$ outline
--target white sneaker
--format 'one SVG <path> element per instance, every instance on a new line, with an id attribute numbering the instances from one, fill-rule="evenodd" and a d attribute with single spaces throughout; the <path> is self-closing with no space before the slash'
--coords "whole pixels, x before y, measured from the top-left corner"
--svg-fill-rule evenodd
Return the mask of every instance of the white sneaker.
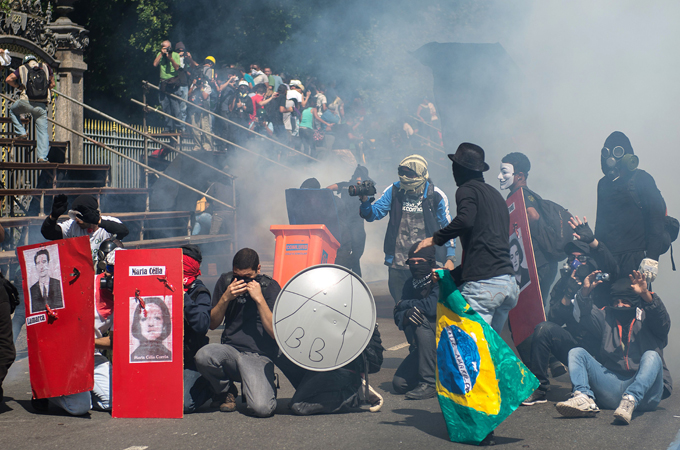
<path id="1" fill-rule="evenodd" d="M 566 401 L 557 403 L 556 406 L 557 411 L 562 415 L 566 417 L 594 417 L 596 413 L 600 412 L 594 400 L 586 395 L 578 391 L 575 391 L 570 399 Z"/>
<path id="2" fill-rule="evenodd" d="M 629 425 L 632 419 L 632 415 L 636 405 L 635 399 L 632 395 L 628 394 L 624 394 L 620 403 L 618 407 L 614 413 L 614 417 L 616 421 L 622 424 Z"/>

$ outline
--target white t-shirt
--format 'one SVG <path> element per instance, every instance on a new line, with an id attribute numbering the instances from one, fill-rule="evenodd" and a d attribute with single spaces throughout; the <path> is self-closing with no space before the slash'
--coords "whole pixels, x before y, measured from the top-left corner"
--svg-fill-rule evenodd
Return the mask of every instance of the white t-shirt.
<path id="1" fill-rule="evenodd" d="M 292 131 L 291 114 L 293 114 L 289 112 L 285 112 L 282 117 L 285 130 Z M 288 109 L 294 107 L 294 103 L 293 100 L 288 99 L 285 103 L 285 107 Z"/>
<path id="2" fill-rule="evenodd" d="M 104 333 L 112 329 L 112 325 L 113 314 L 112 310 L 107 317 L 104 317 L 97 307 L 98 301 L 102 301 L 100 298 L 100 279 L 104 276 L 101 274 L 94 277 L 94 296 L 95 300 L 94 305 L 94 315 L 95 319 L 94 321 L 95 339 L 102 338 Z M 99 350 L 95 348 L 95 355 L 101 354 Z"/>
<path id="3" fill-rule="evenodd" d="M 96 265 L 97 261 L 97 252 L 101 243 L 105 240 L 114 236 L 104 229 L 100 227 L 93 231 L 90 229 L 83 229 L 72 218 L 67 221 L 57 224 L 62 228 L 63 239 L 84 236 L 89 236 L 93 260 Z M 119 223 L 123 223 L 118 219 L 111 216 L 101 216 L 102 221 L 103 220 L 113 221 Z"/>
<path id="4" fill-rule="evenodd" d="M 295 99 L 299 102 L 297 103 L 302 103 L 302 97 L 301 93 L 296 90 L 292 89 L 291 89 L 287 91 L 287 99 Z"/>

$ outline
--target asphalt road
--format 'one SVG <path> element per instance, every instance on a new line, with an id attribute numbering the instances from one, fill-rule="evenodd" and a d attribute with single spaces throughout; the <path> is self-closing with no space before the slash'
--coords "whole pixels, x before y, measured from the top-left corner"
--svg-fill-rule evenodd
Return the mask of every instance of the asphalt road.
<path id="1" fill-rule="evenodd" d="M 14 363 L 5 384 L 6 409 L 0 411 L 0 449 L 31 449 L 40 448 L 73 449 L 236 449 L 376 449 L 418 448 L 437 449 L 471 448 L 467 445 L 450 443 L 437 399 L 411 401 L 391 393 L 391 379 L 397 367 L 409 350 L 405 347 L 388 350 L 382 370 L 370 378 L 370 382 L 385 398 L 385 404 L 381 412 L 371 413 L 366 409 L 346 414 L 302 417 L 292 415 L 286 407 L 294 390 L 283 376 L 275 417 L 260 419 L 245 416 L 239 403 L 237 412 L 225 413 L 204 408 L 181 419 L 112 419 L 109 413 L 94 411 L 83 417 L 71 417 L 51 408 L 50 414 L 35 414 L 30 405 L 30 388 L 23 332 L 17 348 L 24 358 Z M 566 375 L 555 381 L 548 403 L 529 407 L 521 407 L 496 429 L 496 446 L 512 449 L 667 449 L 680 429 L 680 400 L 677 394 L 662 402 L 657 411 L 636 416 L 630 426 L 613 426 L 612 411 L 603 411 L 594 419 L 563 419 L 555 410 L 554 403 L 567 397 L 571 388 Z M 403 335 L 394 325 L 391 316 L 393 303 L 387 292 L 386 283 L 370 283 L 377 302 L 380 328 L 386 349 L 398 347 L 405 342 Z M 219 342 L 219 331 L 212 331 L 210 337 L 212 342 Z"/>

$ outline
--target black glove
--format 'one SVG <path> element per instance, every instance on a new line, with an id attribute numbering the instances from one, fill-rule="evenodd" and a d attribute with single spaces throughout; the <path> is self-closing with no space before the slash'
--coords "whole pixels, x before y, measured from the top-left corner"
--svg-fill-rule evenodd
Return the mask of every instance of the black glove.
<path id="1" fill-rule="evenodd" d="M 579 240 L 587 244 L 589 244 L 595 240 L 593 232 L 587 222 L 586 222 L 579 225 L 574 228 L 574 233 L 579 235 Z"/>
<path id="2" fill-rule="evenodd" d="M 566 286 L 565 292 L 565 296 L 566 296 L 570 299 L 574 298 L 575 295 L 581 287 L 581 283 L 580 283 L 575 279 L 573 277 L 569 277 L 569 279 Z"/>
<path id="3" fill-rule="evenodd" d="M 95 210 L 89 210 L 82 214 L 81 217 L 84 223 L 91 224 L 98 225 L 100 220 L 100 215 L 99 211 Z"/>
<path id="4" fill-rule="evenodd" d="M 68 200 L 67 196 L 63 194 L 59 194 L 54 198 L 52 206 L 51 214 L 50 214 L 53 218 L 57 218 L 62 215 L 67 211 L 68 207 Z"/>
<path id="5" fill-rule="evenodd" d="M 408 321 L 417 326 L 420 326 L 424 324 L 426 319 L 420 310 L 416 307 L 413 307 L 406 311 L 404 319 Z"/>

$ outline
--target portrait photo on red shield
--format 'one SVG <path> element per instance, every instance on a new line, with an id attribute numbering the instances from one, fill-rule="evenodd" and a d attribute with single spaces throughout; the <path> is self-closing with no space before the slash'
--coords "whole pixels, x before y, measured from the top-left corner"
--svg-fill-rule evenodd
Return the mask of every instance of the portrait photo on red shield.
<path id="1" fill-rule="evenodd" d="M 525 255 L 526 255 L 524 242 L 523 239 L 521 229 L 518 228 L 515 233 L 511 234 L 509 239 L 510 249 L 510 256 L 515 277 L 521 291 L 531 284 L 530 276 L 528 266 Z"/>
<path id="2" fill-rule="evenodd" d="M 62 285 L 60 264 L 58 246 L 54 244 L 26 250 L 24 252 L 27 279 L 30 314 L 33 314 L 46 311 L 48 306 L 52 310 L 63 309 L 65 306 Z"/>
<path id="3" fill-rule="evenodd" d="M 130 337 L 129 358 L 130 363 L 163 362 L 172 362 L 172 296 L 148 296 L 142 298 L 143 304 L 134 297 L 130 297 Z"/>

